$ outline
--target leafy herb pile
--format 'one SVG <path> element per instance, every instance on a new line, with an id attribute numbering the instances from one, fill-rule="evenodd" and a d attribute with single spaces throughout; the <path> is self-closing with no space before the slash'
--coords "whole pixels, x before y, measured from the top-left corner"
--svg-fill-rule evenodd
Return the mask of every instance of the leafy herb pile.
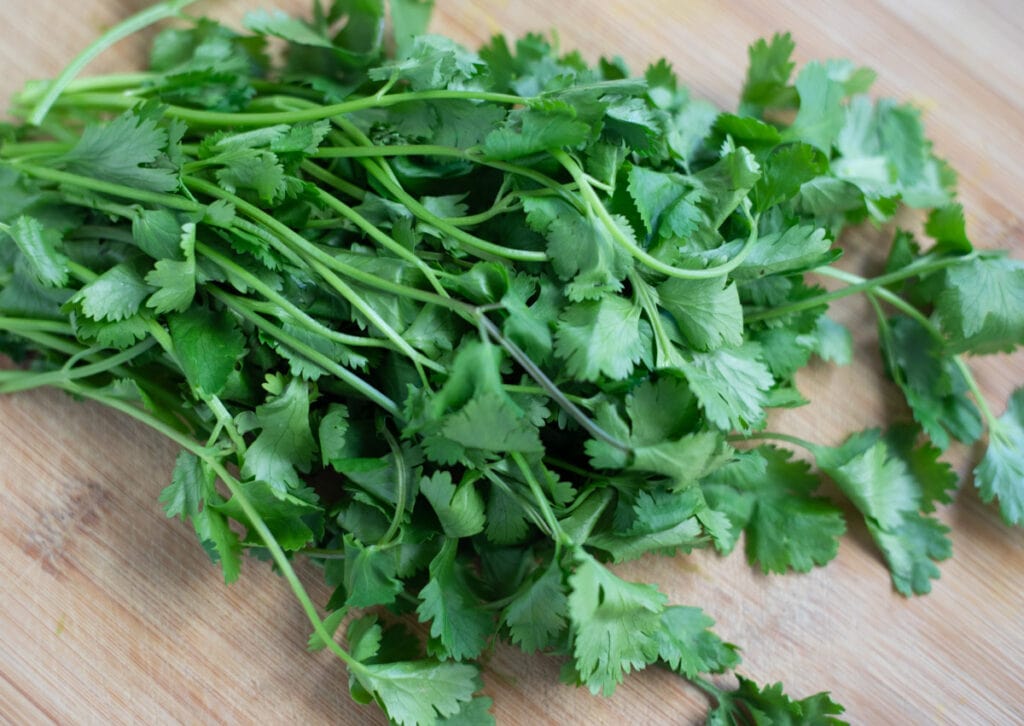
<path id="1" fill-rule="evenodd" d="M 623 580 L 605 564 L 708 546 L 729 554 L 744 532 L 746 556 L 764 572 L 807 571 L 834 558 L 846 525 L 841 508 L 817 492 L 826 475 L 865 521 L 901 594 L 926 593 L 952 548 L 934 508 L 949 501 L 957 479 L 940 455 L 952 440 L 990 442 L 974 481 L 1011 524 L 1024 522 L 1024 390 L 1017 390 L 1004 417 L 995 419 L 961 356 L 1011 349 L 1024 341 L 1024 264 L 969 243 L 951 169 L 933 155 L 915 108 L 865 96 L 874 74 L 847 62 L 809 63 L 794 78 L 789 36 L 756 42 L 737 113 L 724 113 L 689 95 L 663 60 L 635 79 L 616 59 L 590 65 L 533 34 L 511 45 L 499 36 L 475 54 L 444 37 L 423 35 L 430 3 L 394 0 L 395 53 L 385 53 L 383 1 L 334 1 L 306 23 L 278 13 L 251 13 L 241 34 L 203 18 L 157 35 L 147 72 L 57 82 L 28 87 L 15 102 L 28 123 L 3 128 L 0 168 L 0 349 L 25 365 L 0 372 L 0 391 L 52 386 L 125 412 L 182 445 L 171 483 L 160 498 L 168 514 L 188 521 L 229 582 L 238 577 L 243 551 L 271 558 L 314 624 L 311 648 L 329 648 L 347 665 L 353 698 L 377 702 L 396 724 L 491 723 L 476 662 L 497 638 L 563 658 L 563 680 L 609 696 L 627 673 L 658 663 L 707 690 L 715 701 L 708 723 L 837 723 L 842 709 L 823 693 L 800 701 L 742 678 L 733 692 L 704 678 L 736 667 L 738 651 L 711 632 L 712 619 L 695 606 L 670 605 L 655 586 Z M 829 302 L 859 292 L 873 304 L 887 371 L 905 395 L 914 422 L 856 433 L 834 449 L 765 430 L 768 409 L 806 404 L 793 377 L 813 357 L 849 362 L 851 336 L 825 315 Z M 925 243 L 897 230 L 882 274 L 866 280 L 835 268 L 838 234 L 851 223 L 889 221 L 902 206 L 928 209 Z M 313 559 L 334 591 L 322 620 L 289 564 L 294 557 Z M 99 40 L 83 59 L 124 34 L 189 4 L 162 2 Z M 814 468 L 765 440 L 781 440 L 809 451 Z M 425 645 L 403 626 L 414 617 L 430 629 Z M 804 276 L 809 270 L 842 283 L 830 292 Z M 285 42 L 280 64 L 267 59 L 270 40 Z M 344 647 L 331 636 L 345 623 Z"/>

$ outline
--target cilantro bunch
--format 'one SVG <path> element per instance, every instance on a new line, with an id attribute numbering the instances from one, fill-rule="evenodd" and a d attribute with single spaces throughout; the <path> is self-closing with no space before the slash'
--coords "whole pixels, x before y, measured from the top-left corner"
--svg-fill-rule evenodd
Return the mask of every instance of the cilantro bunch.
<path id="1" fill-rule="evenodd" d="M 1003 418 L 994 417 L 962 356 L 1010 350 L 1024 341 L 1024 264 L 969 243 L 951 169 L 932 153 L 915 108 L 866 96 L 874 74 L 845 61 L 808 64 L 795 75 L 788 35 L 754 43 L 738 111 L 723 113 L 689 94 L 663 60 L 636 79 L 615 59 L 592 66 L 535 35 L 470 51 L 443 37 L 424 34 L 430 3 L 393 0 L 388 44 L 383 1 L 316 3 L 311 21 L 253 12 L 241 33 L 202 18 L 156 36 L 147 72 L 74 80 L 79 66 L 115 39 L 186 7 L 180 0 L 160 3 L 99 40 L 58 81 L 27 87 L 14 109 L 30 122 L 3 128 L 0 150 L 0 350 L 23 365 L 0 373 L 0 392 L 50 385 L 120 410 L 181 444 L 171 483 L 160 497 L 168 515 L 188 520 L 229 583 L 239 576 L 243 551 L 272 559 L 311 620 L 311 649 L 328 648 L 346 664 L 353 699 L 378 703 L 395 724 L 491 723 L 477 663 L 497 639 L 562 658 L 563 680 L 609 696 L 630 671 L 660 663 L 710 693 L 709 723 L 837 723 L 842 709 L 823 693 L 800 700 L 740 677 L 735 691 L 707 678 L 738 666 L 738 650 L 712 633 L 712 618 L 695 606 L 670 604 L 656 586 L 624 580 L 606 564 L 706 547 L 729 554 L 745 532 L 746 556 L 765 573 L 805 572 L 835 557 L 848 515 L 820 491 L 826 476 L 867 525 L 901 594 L 926 593 L 952 548 L 934 509 L 949 502 L 957 477 L 940 456 L 952 441 L 990 440 L 974 482 L 1010 523 L 1024 523 L 1024 389 L 1016 391 Z M 851 335 L 825 314 L 830 301 L 865 294 L 874 308 L 886 370 L 905 396 L 912 421 L 854 434 L 834 449 L 765 428 L 769 409 L 806 404 L 793 379 L 812 357 L 849 363 Z M 928 210 L 924 242 L 897 228 L 883 270 L 867 279 L 836 268 L 841 231 L 853 223 L 889 223 L 903 207 Z M 296 557 L 316 561 L 334 591 L 323 618 L 291 568 Z M 804 449 L 812 465 L 771 441 Z M 285 45 L 278 62 L 267 53 L 271 40 Z M 425 642 L 406 628 L 413 620 L 424 624 Z"/>

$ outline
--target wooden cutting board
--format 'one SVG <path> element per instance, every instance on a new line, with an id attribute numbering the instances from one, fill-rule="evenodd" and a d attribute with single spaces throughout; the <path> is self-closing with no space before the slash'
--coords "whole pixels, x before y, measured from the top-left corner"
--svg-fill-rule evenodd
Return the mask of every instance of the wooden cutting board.
<path id="1" fill-rule="evenodd" d="M 156 500 L 171 471 L 175 447 L 126 418 L 43 390 L 0 399 L 0 722 L 35 723 L 383 723 L 379 713 L 348 700 L 344 667 L 329 655 L 305 652 L 308 626 L 284 584 L 264 563 L 247 561 L 241 582 L 226 588 L 185 524 L 165 519 Z M 649 559 L 620 568 L 625 577 L 660 584 L 674 602 L 700 605 L 719 621 L 718 633 L 744 648 L 743 673 L 761 682 L 781 680 L 798 697 L 829 688 L 857 724 L 1024 724 L 1024 530 L 1005 527 L 992 508 L 981 505 L 969 481 L 941 518 L 953 526 L 955 554 L 929 596 L 907 600 L 892 593 L 886 572 L 863 527 L 853 526 L 833 564 L 804 576 L 766 577 L 754 573 L 739 555 Z M 798 61 L 842 56 L 878 70 L 877 93 L 912 99 L 920 106 L 938 152 L 958 168 L 971 237 L 981 247 L 1009 247 L 1024 258 L 1024 7 L 1019 0 L 859 0 L 855 2 L 716 2 L 712 0 L 441 0 L 432 28 L 474 45 L 493 33 L 557 29 L 564 49 L 578 48 L 592 61 L 601 54 L 622 55 L 635 69 L 666 55 L 695 94 L 732 109 L 745 73 L 747 43 L 776 31 L 793 31 Z M 488 658 L 485 680 L 499 724 L 685 724 L 698 722 L 706 704 L 702 696 L 675 676 L 656 670 L 630 676 L 610 700 L 557 684 L 558 662 L 500 646 Z M 854 429 L 907 417 L 892 386 L 881 380 L 868 308 L 852 300 L 835 308 L 835 315 L 855 327 L 859 350 L 853 367 L 814 366 L 799 382 L 815 405 L 776 416 L 772 425 L 830 445 Z M 0 1 L 0 97 L 5 99 L 29 78 L 53 75 L 101 29 L 147 4 L 142 0 Z M 1024 355 L 971 361 L 999 413 L 1013 388 L 1024 383 Z M 95 62 L 91 72 L 130 71 L 142 62 L 142 43 L 136 38 Z M 889 229 L 856 237 L 874 251 L 850 254 L 844 262 L 850 269 L 875 270 Z M 260 0 L 199 3 L 193 10 L 236 19 Z M 956 446 L 947 458 L 965 475 L 981 451 Z M 312 568 L 299 568 L 317 600 L 327 597 Z M 279 8 L 308 13 L 306 0 L 279 0 Z"/>

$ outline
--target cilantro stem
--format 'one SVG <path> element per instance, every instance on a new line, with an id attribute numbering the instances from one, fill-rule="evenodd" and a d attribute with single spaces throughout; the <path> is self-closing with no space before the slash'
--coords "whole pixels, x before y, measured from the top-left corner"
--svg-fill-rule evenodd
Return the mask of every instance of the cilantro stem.
<path id="1" fill-rule="evenodd" d="M 359 158 L 372 157 L 413 156 L 442 156 L 468 159 L 472 156 L 465 150 L 455 147 L 438 145 L 416 144 L 404 144 L 386 145 L 378 144 L 371 146 L 355 146 L 321 147 L 308 158 L 317 159 Z"/>
<path id="2" fill-rule="evenodd" d="M 37 387 L 57 385 L 64 381 L 71 381 L 106 373 L 132 360 L 148 350 L 156 343 L 152 340 L 145 340 L 128 349 L 111 356 L 104 358 L 97 362 L 75 367 L 65 367 L 58 370 L 45 372 L 32 372 L 23 378 L 10 381 L 4 384 L 0 384 L 0 393 L 11 393 Z"/>
<path id="3" fill-rule="evenodd" d="M 76 78 L 67 83 L 61 93 L 65 95 L 84 92 L 111 91 L 139 88 L 155 78 L 157 74 L 147 71 L 140 72 L 100 75 L 92 77 Z M 24 89 L 14 96 L 14 102 L 20 106 L 25 106 L 38 103 L 43 97 L 49 87 L 49 81 L 40 82 L 32 82 Z"/>
<path id="4" fill-rule="evenodd" d="M 205 206 L 179 195 L 160 193 L 104 181 L 84 176 L 27 163 L 17 160 L 9 160 L 5 162 L 18 171 L 30 176 L 80 188 L 165 207 L 176 210 L 190 212 L 200 212 Z"/>
<path id="5" fill-rule="evenodd" d="M 393 238 L 385 233 L 349 206 L 324 190 L 317 188 L 317 196 L 327 206 L 351 221 L 371 238 L 390 252 L 414 265 L 423 275 L 439 295 L 446 298 L 450 297 L 430 267 L 410 249 L 402 245 Z"/>
<path id="6" fill-rule="evenodd" d="M 932 321 L 914 306 L 885 287 L 877 287 L 867 290 L 869 297 L 878 297 L 913 319 L 941 344 L 945 345 L 946 341 L 941 332 Z M 963 377 L 977 404 L 990 430 L 997 425 L 998 419 L 992 411 L 973 374 L 961 355 L 952 355 L 952 360 Z M 883 278 L 879 277 L 870 280 L 835 268 L 822 268 L 816 272 L 851 284 L 846 290 L 872 282 L 876 283 Z M 946 258 L 955 261 L 963 261 L 963 256 L 956 258 Z"/>
<path id="7" fill-rule="evenodd" d="M 839 289 L 773 308 L 756 310 L 744 314 L 745 323 L 756 322 L 788 315 L 821 306 L 856 293 L 867 292 L 877 288 L 882 289 L 892 284 L 914 276 L 923 275 L 969 260 L 975 253 L 967 255 L 944 257 L 933 259 L 923 259 L 894 272 L 871 278 L 863 278 L 830 266 L 824 266 L 811 271 L 817 274 L 851 282 L 851 284 Z"/>
<path id="8" fill-rule="evenodd" d="M 57 141 L 34 141 L 36 142 L 5 143 L 0 146 L 0 158 L 18 158 L 23 159 L 31 157 L 39 157 L 63 154 L 70 150 L 73 144 Z"/>
<path id="9" fill-rule="evenodd" d="M 527 104 L 529 99 L 514 95 L 467 90 L 430 90 L 414 92 L 400 92 L 379 97 L 369 96 L 328 105 L 311 105 L 307 108 L 275 112 L 220 112 L 194 109 L 175 105 L 166 105 L 162 107 L 165 116 L 179 119 L 198 126 L 229 127 L 254 127 L 305 122 L 333 118 L 361 111 L 383 108 L 419 101 L 473 100 L 511 105 Z M 80 93 L 54 101 L 60 107 L 82 107 L 127 110 L 142 102 L 139 98 L 121 94 L 105 93 Z M 190 2 L 195 0 L 178 0 L 182 2 Z"/>
<path id="10" fill-rule="evenodd" d="M 406 504 L 408 493 L 408 474 L 403 453 L 397 441 L 384 423 L 380 423 L 378 429 L 390 448 L 395 461 L 395 472 L 396 498 L 395 511 L 388 529 L 377 544 L 378 547 L 383 547 L 391 543 L 398 531 L 405 514 Z"/>
<path id="11" fill-rule="evenodd" d="M 207 449 L 148 413 L 126 402 L 86 387 L 67 382 L 62 387 L 70 393 L 94 400 L 108 407 L 119 411 L 145 424 L 203 460 L 224 483 L 232 496 L 236 498 L 244 514 L 258 535 L 299 602 L 314 630 L 330 650 L 342 660 L 350 669 L 361 671 L 365 668 L 339 645 L 325 627 L 312 600 L 291 565 L 289 559 L 259 513 L 247 496 L 243 483 L 234 477 L 214 455 Z"/>
<path id="12" fill-rule="evenodd" d="M 635 241 L 625 234 L 619 224 L 614 220 L 593 188 L 592 182 L 577 162 L 562 149 L 551 150 L 551 155 L 561 163 L 576 182 L 589 208 L 602 222 L 613 239 L 636 259 L 658 273 L 674 278 L 695 280 L 720 277 L 737 268 L 752 251 L 758 238 L 756 219 L 750 216 L 749 202 L 744 202 L 743 209 L 750 223 L 751 231 L 742 248 L 730 260 L 712 267 L 701 269 L 680 268 L 666 263 L 651 255 L 639 246 Z"/>
<path id="13" fill-rule="evenodd" d="M 626 453 L 632 453 L 632 448 L 607 432 L 570 400 L 530 357 L 513 342 L 503 335 L 494 323 L 481 312 L 477 316 L 478 323 L 487 335 L 501 346 L 547 394 L 553 400 L 586 431 L 594 438 L 604 442 Z"/>
<path id="14" fill-rule="evenodd" d="M 72 61 L 56 79 L 49 84 L 45 93 L 35 106 L 28 118 L 29 123 L 36 126 L 40 125 L 50 109 L 63 91 L 74 79 L 93 59 L 118 42 L 159 21 L 179 15 L 181 11 L 196 0 L 164 0 L 142 11 L 109 29 L 92 43 L 76 57 Z"/>
<path id="15" fill-rule="evenodd" d="M 350 335 L 333 330 L 315 319 L 243 267 L 201 242 L 197 242 L 196 249 L 202 256 L 210 260 L 226 272 L 234 276 L 265 297 L 270 303 L 293 316 L 299 324 L 311 332 L 344 345 L 355 347 L 374 347 L 394 349 L 394 345 L 390 341 L 371 337 Z"/>
<path id="16" fill-rule="evenodd" d="M 551 531 L 555 545 L 556 559 L 563 546 L 573 546 L 574 542 L 562 528 L 555 515 L 540 484 L 522 453 L 514 451 L 509 454 L 526 481 L 545 521 Z"/>
<path id="17" fill-rule="evenodd" d="M 366 198 L 367 192 L 361 188 L 347 181 L 307 159 L 301 163 L 300 168 L 307 173 L 317 178 L 333 187 L 337 190 L 357 200 L 362 201 Z"/>
<path id="18" fill-rule="evenodd" d="M 780 432 L 766 431 L 753 432 L 753 433 L 738 435 L 731 435 L 726 438 L 729 442 L 738 441 L 775 440 L 791 444 L 805 450 L 813 452 L 821 447 L 797 436 Z"/>
<path id="19" fill-rule="evenodd" d="M 217 299 L 261 330 L 272 336 L 276 340 L 324 369 L 395 417 L 401 419 L 402 415 L 400 407 L 386 395 L 327 356 L 273 324 L 250 309 L 241 298 L 229 294 L 213 286 L 208 286 L 208 292 Z"/>

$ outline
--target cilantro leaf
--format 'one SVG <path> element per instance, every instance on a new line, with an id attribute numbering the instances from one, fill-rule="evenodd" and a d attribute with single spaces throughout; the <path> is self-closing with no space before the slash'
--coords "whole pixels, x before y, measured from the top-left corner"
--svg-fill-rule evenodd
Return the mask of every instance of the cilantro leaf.
<path id="1" fill-rule="evenodd" d="M 547 568 L 540 570 L 502 611 L 502 621 L 509 631 L 510 639 L 527 653 L 551 647 L 567 627 L 568 601 L 561 571 L 556 562 L 552 562 Z"/>
<path id="2" fill-rule="evenodd" d="M 753 112 L 766 108 L 796 107 L 797 97 L 794 89 L 788 83 L 795 65 L 790 59 L 795 45 L 789 33 L 781 34 L 776 33 L 769 42 L 761 38 L 748 48 L 749 61 L 747 75 L 741 94 L 741 102 Z"/>
<path id="3" fill-rule="evenodd" d="M 191 303 L 196 293 L 196 279 L 195 242 L 196 228 L 194 223 L 187 223 L 182 226 L 180 246 L 185 258 L 183 261 L 168 259 L 158 260 L 154 268 L 145 278 L 146 283 L 158 289 L 146 301 L 147 307 L 153 308 L 157 315 L 171 311 L 184 312 Z"/>
<path id="4" fill-rule="evenodd" d="M 769 370 L 758 358 L 756 349 L 749 345 L 738 348 L 721 348 L 710 353 L 694 353 L 689 361 L 681 361 L 679 367 L 701 405 L 709 422 L 720 430 L 729 431 L 735 429 L 747 431 L 760 427 L 764 420 L 765 391 L 775 382 Z"/>
<path id="5" fill-rule="evenodd" d="M 421 622 L 430 621 L 430 640 L 427 647 L 430 653 L 460 660 L 477 657 L 483 651 L 489 636 L 497 629 L 491 613 L 482 608 L 479 599 L 470 589 L 465 565 L 456 559 L 457 540 L 446 539 L 440 550 L 431 562 L 429 568 L 431 580 L 420 592 L 417 613 Z"/>
<path id="6" fill-rule="evenodd" d="M 478 667 L 468 664 L 422 660 L 401 662 L 360 664 L 353 672 L 358 682 L 379 701 L 390 719 L 401 726 L 418 726 L 437 723 L 439 717 L 453 716 L 461 710 L 463 704 L 471 701 L 474 693 L 480 686 Z"/>
<path id="7" fill-rule="evenodd" d="M 650 337 L 649 326 L 640 319 L 641 307 L 618 296 L 608 296 L 599 300 L 576 303 L 566 308 L 560 317 L 555 338 L 555 353 L 566 362 L 568 373 L 582 380 L 596 380 L 603 375 L 615 380 L 621 380 L 630 375 L 636 364 L 648 356 Z"/>
<path id="8" fill-rule="evenodd" d="M 845 95 L 845 90 L 842 84 L 831 79 L 825 66 L 816 62 L 806 64 L 797 77 L 795 85 L 800 100 L 798 113 L 792 124 L 784 134 L 784 138 L 801 140 L 821 150 L 826 156 L 830 156 L 833 143 L 835 142 L 844 123 L 844 112 L 841 103 Z"/>
<path id="9" fill-rule="evenodd" d="M 168 327 L 178 361 L 189 382 L 198 390 L 210 395 L 218 395 L 225 387 L 237 361 L 245 351 L 245 338 L 227 313 L 213 311 L 203 307 L 193 306 L 186 311 L 168 316 Z"/>
<path id="10" fill-rule="evenodd" d="M 753 722 L 759 724 L 803 724 L 809 726 L 841 726 L 847 723 L 834 717 L 843 713 L 845 709 L 831 700 L 828 693 L 819 693 L 796 702 L 784 693 L 781 683 L 761 687 L 741 675 L 738 678 L 739 686 L 736 690 L 720 694 L 718 706 L 710 713 L 707 722 L 709 726 L 739 726 Z"/>
<path id="11" fill-rule="evenodd" d="M 242 470 L 243 476 L 266 482 L 272 489 L 281 492 L 300 487 L 299 471 L 307 471 L 316 448 L 309 421 L 310 394 L 308 384 L 298 379 L 292 379 L 285 385 L 276 380 L 266 403 L 255 408 L 255 425 L 262 430 L 246 450 Z"/>
<path id="12" fill-rule="evenodd" d="M 1024 524 L 1024 388 L 1018 388 L 1011 397 L 1006 411 L 991 430 L 989 436 L 989 445 L 982 460 L 974 471 L 975 483 L 984 501 L 989 502 L 998 497 L 1002 518 L 1009 524 Z"/>
<path id="13" fill-rule="evenodd" d="M 179 516 L 184 520 L 198 515 L 207 494 L 212 488 L 212 476 L 200 459 L 190 452 L 182 451 L 177 456 L 171 482 L 161 493 L 160 500 L 163 504 L 167 517 Z"/>
<path id="14" fill-rule="evenodd" d="M 67 257 L 61 250 L 62 236 L 59 230 L 46 226 L 36 218 L 23 215 L 17 218 L 9 228 L 8 232 L 28 264 L 28 269 L 39 284 L 49 287 L 62 287 L 67 284 L 69 274 Z"/>
<path id="15" fill-rule="evenodd" d="M 483 499 L 476 490 L 472 481 L 467 479 L 457 487 L 453 484 L 450 473 L 446 471 L 437 471 L 430 477 L 425 477 L 421 480 L 419 490 L 427 498 L 441 522 L 445 535 L 450 538 L 468 537 L 483 531 L 485 522 Z"/>
<path id="16" fill-rule="evenodd" d="M 742 310 L 736 284 L 730 282 L 724 277 L 698 280 L 670 279 L 657 288 L 661 306 L 672 315 L 682 333 L 693 348 L 699 350 L 714 350 L 724 345 L 734 347 L 743 343 L 743 321 Z"/>
<path id="17" fill-rule="evenodd" d="M 659 647 L 658 657 L 673 670 L 692 678 L 701 673 L 715 673 L 737 666 L 740 659 L 736 647 L 724 642 L 709 629 L 715 621 L 697 607 L 671 606 L 664 609 L 661 618 L 661 628 L 658 633 Z"/>
<path id="18" fill-rule="evenodd" d="M 571 592 L 567 601 L 573 636 L 574 663 L 583 683 L 594 693 L 610 695 L 629 671 L 643 668 L 658 657 L 660 644 L 658 636 L 666 600 L 665 596 L 652 586 L 623 581 L 585 552 L 577 551 L 577 566 L 569 581 Z"/>
<path id="19" fill-rule="evenodd" d="M 387 605 L 393 603 L 405 585 L 397 578 L 398 568 L 397 552 L 392 548 L 382 548 L 375 545 L 364 545 L 350 534 L 344 537 L 344 584 L 348 594 L 344 604 L 348 607 L 370 607 L 376 605 Z"/>
<path id="20" fill-rule="evenodd" d="M 84 314 L 95 320 L 122 321 L 134 315 L 153 290 L 145 282 L 134 266 L 128 263 L 121 263 L 111 268 L 83 287 L 71 298 L 71 302 L 79 304 Z"/>
<path id="21" fill-rule="evenodd" d="M 937 299 L 937 308 L 943 331 L 951 338 L 954 349 L 983 353 L 1009 350 L 1014 346 L 1024 344 L 1024 263 L 1002 257 L 984 257 L 972 259 L 949 268 L 945 274 L 945 286 Z"/>
<path id="22" fill-rule="evenodd" d="M 827 500 L 813 495 L 820 483 L 805 462 L 791 460 L 790 452 L 771 446 L 762 446 L 745 454 L 742 460 L 722 468 L 703 481 L 701 485 L 714 508 L 724 511 L 736 528 L 743 527 L 747 532 L 746 550 L 749 561 L 758 563 L 763 572 L 783 573 L 789 568 L 802 573 L 828 562 L 838 553 L 839 539 L 845 531 L 845 523 L 841 512 Z"/>
<path id="23" fill-rule="evenodd" d="M 164 166 L 151 166 L 163 158 L 169 142 L 168 132 L 160 127 L 155 117 L 130 109 L 106 124 L 88 124 L 74 147 L 54 162 L 73 173 L 93 177 L 101 180 L 148 191 L 169 192 L 178 188 L 179 182 L 175 170 Z"/>

